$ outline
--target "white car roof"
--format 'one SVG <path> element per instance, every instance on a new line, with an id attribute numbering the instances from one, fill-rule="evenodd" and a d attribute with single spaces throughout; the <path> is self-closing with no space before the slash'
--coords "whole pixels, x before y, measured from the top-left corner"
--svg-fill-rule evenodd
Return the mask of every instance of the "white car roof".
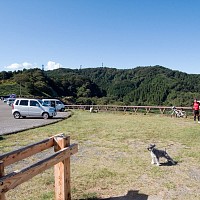
<path id="1" fill-rule="evenodd" d="M 42 99 L 42 101 L 61 101 L 58 99 Z"/>
<path id="2" fill-rule="evenodd" d="M 16 100 L 40 100 L 38 99 L 34 99 L 30 98 L 32 99 L 28 98 L 16 98 Z"/>

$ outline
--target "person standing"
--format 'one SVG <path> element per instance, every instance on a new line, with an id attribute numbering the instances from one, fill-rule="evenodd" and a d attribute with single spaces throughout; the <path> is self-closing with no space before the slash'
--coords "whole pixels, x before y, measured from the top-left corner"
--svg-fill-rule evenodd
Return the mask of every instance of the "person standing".
<path id="1" fill-rule="evenodd" d="M 199 109 L 199 101 L 198 103 L 197 99 L 195 99 L 193 104 L 193 108 L 194 120 L 196 123 L 196 116 L 198 119 L 198 123 L 200 123 Z"/>

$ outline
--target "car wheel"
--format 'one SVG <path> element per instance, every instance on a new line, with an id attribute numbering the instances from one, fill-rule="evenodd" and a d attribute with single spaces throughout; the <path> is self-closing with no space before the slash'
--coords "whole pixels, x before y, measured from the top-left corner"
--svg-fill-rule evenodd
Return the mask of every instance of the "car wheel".
<path id="1" fill-rule="evenodd" d="M 59 111 L 64 112 L 65 109 L 63 108 Z"/>
<path id="2" fill-rule="evenodd" d="M 49 114 L 47 113 L 43 113 L 43 115 L 42 115 L 44 119 L 48 119 L 49 118 Z"/>
<path id="3" fill-rule="evenodd" d="M 21 116 L 19 112 L 16 112 L 13 114 L 15 119 L 19 119 Z"/>

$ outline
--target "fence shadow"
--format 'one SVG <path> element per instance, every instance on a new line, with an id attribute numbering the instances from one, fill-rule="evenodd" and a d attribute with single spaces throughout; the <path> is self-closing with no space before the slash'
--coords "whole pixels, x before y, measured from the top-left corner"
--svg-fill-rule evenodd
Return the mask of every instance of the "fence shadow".
<path id="1" fill-rule="evenodd" d="M 148 195 L 140 193 L 139 194 L 139 190 L 130 190 L 126 195 L 122 196 L 115 197 L 103 198 L 90 198 L 86 200 L 146 200 L 148 199 Z M 82 200 L 84 199 L 79 199 Z"/>

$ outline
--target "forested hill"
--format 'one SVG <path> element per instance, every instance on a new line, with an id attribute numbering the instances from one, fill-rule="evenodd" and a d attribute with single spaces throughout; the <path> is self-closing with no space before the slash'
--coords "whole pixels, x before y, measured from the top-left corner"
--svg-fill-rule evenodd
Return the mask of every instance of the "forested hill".
<path id="1" fill-rule="evenodd" d="M 53 96 L 58 97 L 63 97 L 71 103 L 84 104 L 110 104 L 133 105 L 163 105 L 190 106 L 194 98 L 200 99 L 200 75 L 183 73 L 183 72 L 176 71 L 160 66 L 154 66 L 152 67 L 139 67 L 132 69 L 123 69 L 107 68 L 103 67 L 99 68 L 71 69 L 62 68 L 50 71 L 43 71 L 39 69 L 33 69 L 14 72 L 0 72 L 0 78 L 1 82 L 0 87 L 0 95 L 5 95 L 9 93 L 14 93 L 24 95 L 46 96 L 47 97 Z"/>

